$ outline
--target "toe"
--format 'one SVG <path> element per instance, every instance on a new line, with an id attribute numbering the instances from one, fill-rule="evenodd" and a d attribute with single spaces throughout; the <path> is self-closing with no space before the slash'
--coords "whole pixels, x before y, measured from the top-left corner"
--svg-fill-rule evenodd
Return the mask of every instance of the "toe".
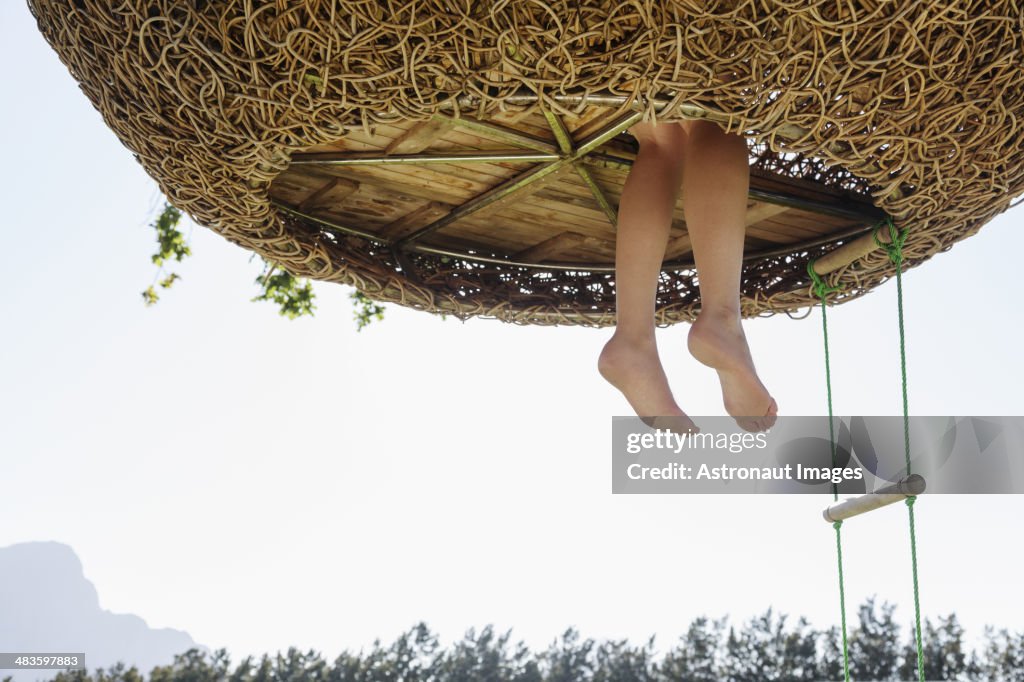
<path id="1" fill-rule="evenodd" d="M 761 432 L 769 430 L 776 423 L 778 410 L 776 401 L 771 397 L 769 406 L 764 415 L 760 418 L 754 417 L 743 417 L 735 418 L 736 423 L 744 430 L 750 432 Z"/>
<path id="2" fill-rule="evenodd" d="M 655 421 L 659 428 L 663 428 L 672 432 L 679 434 L 685 434 L 690 433 L 695 434 L 700 432 L 699 427 L 686 416 L 682 415 L 674 416 L 659 417 Z"/>

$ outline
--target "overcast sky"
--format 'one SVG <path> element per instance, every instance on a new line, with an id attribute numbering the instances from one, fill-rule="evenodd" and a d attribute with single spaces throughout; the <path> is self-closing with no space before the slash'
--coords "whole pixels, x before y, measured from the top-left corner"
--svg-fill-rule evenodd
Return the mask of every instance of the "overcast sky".
<path id="1" fill-rule="evenodd" d="M 152 626 L 186 629 L 197 641 L 241 655 L 300 646 L 332 653 L 393 636 L 422 619 L 450 640 L 470 627 L 493 623 L 540 647 L 572 624 L 588 636 L 675 639 L 695 615 L 729 615 L 738 622 L 771 606 L 826 627 L 838 621 L 833 533 L 818 515 L 826 500 L 808 496 L 612 496 L 609 465 L 611 415 L 628 413 L 626 402 L 596 375 L 596 357 L 610 330 L 516 327 L 493 321 L 457 322 L 389 305 L 385 320 L 356 334 L 347 288 L 316 283 L 317 317 L 288 322 L 268 303 L 252 303 L 259 266 L 248 253 L 202 227 L 188 228 L 194 256 L 175 268 L 183 277 L 155 308 L 144 308 L 139 293 L 154 279 L 152 213 L 161 201 L 154 184 L 104 124 L 36 30 L 22 2 L 0 4 L 0 49 L 5 65 L 3 197 L 6 295 L 0 302 L 0 449 L 5 487 L 0 499 L 0 546 L 28 540 L 59 540 L 75 548 L 106 609 L 139 614 Z M 911 413 L 922 415 L 1023 415 L 1019 254 L 1024 251 L 1023 208 L 998 217 L 979 234 L 905 275 Z M 987 623 L 1023 630 L 1019 542 L 1022 496 L 933 496 L 917 504 L 922 603 L 926 616 L 956 612 L 973 636 Z M 900 405 L 894 282 L 829 312 L 837 414 L 899 414 Z M 824 407 L 820 317 L 798 320 L 780 316 L 746 322 L 755 360 L 783 415 L 822 414 Z M 844 529 L 849 604 L 873 594 L 898 604 L 903 623 L 912 616 L 906 513 L 901 505 L 849 522 Z M 715 375 L 685 354 L 685 325 L 660 331 L 659 342 L 678 400 L 693 416 L 723 413 Z"/>

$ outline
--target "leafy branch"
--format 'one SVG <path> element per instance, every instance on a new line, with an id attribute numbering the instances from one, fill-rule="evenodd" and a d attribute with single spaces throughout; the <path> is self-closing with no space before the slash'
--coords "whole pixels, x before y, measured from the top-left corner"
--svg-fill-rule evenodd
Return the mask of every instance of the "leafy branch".
<path id="1" fill-rule="evenodd" d="M 182 216 L 181 211 L 165 201 L 160 213 L 150 226 L 156 231 L 157 250 L 151 257 L 152 262 L 159 268 L 153 284 L 141 293 L 146 306 L 151 306 L 161 300 L 157 288 L 168 289 L 182 276 L 175 272 L 164 273 L 164 266 L 170 262 L 180 262 L 187 256 L 191 256 L 191 249 L 179 227 Z M 254 282 L 261 288 L 261 293 L 250 300 L 255 301 L 270 301 L 278 305 L 280 315 L 292 319 L 307 315 L 313 316 L 316 309 L 314 293 L 310 279 L 297 278 L 285 269 L 261 257 L 264 268 Z M 357 290 L 349 294 L 354 306 L 354 316 L 358 332 L 375 320 L 383 320 L 384 307 Z"/>
<path id="2" fill-rule="evenodd" d="M 280 305 L 279 314 L 292 319 L 306 315 L 313 316 L 316 307 L 314 303 L 314 293 L 309 279 L 300 280 L 283 268 L 279 269 L 277 265 L 264 260 L 265 269 L 254 281 L 264 289 L 261 294 L 251 299 L 253 301 L 272 301 Z"/>
<path id="3" fill-rule="evenodd" d="M 150 225 L 155 229 L 158 243 L 158 249 L 151 257 L 152 262 L 159 268 L 157 278 L 162 273 L 164 264 L 170 260 L 181 262 L 185 256 L 191 255 L 191 251 L 182 233 L 178 228 L 182 215 L 180 211 L 166 201 L 163 208 L 155 221 Z M 145 305 L 150 306 L 156 303 L 159 299 L 159 295 L 152 284 L 142 294 Z M 171 272 L 159 280 L 158 285 L 163 289 L 168 289 L 181 277 L 176 272 Z"/>
<path id="4" fill-rule="evenodd" d="M 356 290 L 350 294 L 350 298 L 354 303 L 354 318 L 357 323 L 357 331 L 360 331 L 375 319 L 379 321 L 383 319 L 384 307 L 361 292 Z"/>

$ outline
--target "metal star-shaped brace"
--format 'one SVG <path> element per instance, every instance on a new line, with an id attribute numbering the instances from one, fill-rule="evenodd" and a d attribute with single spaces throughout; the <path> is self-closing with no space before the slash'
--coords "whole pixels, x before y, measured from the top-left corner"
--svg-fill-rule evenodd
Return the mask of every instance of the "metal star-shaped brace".
<path id="1" fill-rule="evenodd" d="M 463 116 L 453 117 L 437 114 L 430 120 L 440 125 L 465 129 L 508 144 L 511 149 L 494 151 L 428 152 L 406 154 L 383 151 L 361 152 L 323 152 L 297 153 L 292 156 L 292 165 L 344 166 L 405 164 L 410 165 L 457 163 L 531 162 L 537 165 L 487 190 L 425 225 L 396 239 L 312 215 L 296 207 L 274 202 L 276 208 L 321 225 L 328 230 L 361 237 L 386 245 L 401 264 L 407 252 L 419 252 L 482 263 L 553 270 L 612 272 L 615 264 L 533 262 L 527 259 L 486 255 L 475 251 L 463 251 L 434 247 L 421 242 L 425 237 L 501 200 L 505 200 L 537 182 L 571 166 L 589 188 L 594 200 L 614 229 L 617 222 L 617 210 L 586 166 L 587 162 L 625 170 L 631 167 L 634 159 L 600 148 L 642 119 L 643 111 L 633 110 L 612 115 L 596 131 L 580 141 L 575 140 L 558 115 L 543 106 L 541 111 L 552 131 L 556 143 L 500 125 Z M 787 194 L 751 188 L 750 198 L 760 202 L 864 221 L 861 225 L 842 234 L 830 234 L 812 242 L 789 245 L 770 251 L 747 254 L 746 260 L 789 254 L 796 248 L 806 248 L 863 233 L 863 223 L 877 219 L 877 210 L 869 205 L 853 202 L 824 202 Z M 677 105 L 686 117 L 718 120 L 724 117 L 694 105 Z M 692 260 L 663 263 L 663 271 L 693 268 Z M 615 97 L 616 102 L 605 102 L 606 97 L 587 97 L 600 105 L 623 105 L 625 98 Z"/>

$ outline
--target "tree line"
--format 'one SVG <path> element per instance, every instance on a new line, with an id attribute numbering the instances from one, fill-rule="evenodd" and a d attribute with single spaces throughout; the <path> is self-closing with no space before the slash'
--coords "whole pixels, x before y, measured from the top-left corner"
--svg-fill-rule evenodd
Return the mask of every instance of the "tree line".
<path id="1" fill-rule="evenodd" d="M 568 629 L 546 649 L 535 651 L 490 626 L 467 632 L 463 638 L 446 648 L 425 624 L 415 626 L 390 643 L 376 642 L 366 650 L 344 652 L 330 663 L 317 653 L 290 648 L 286 653 L 245 658 L 233 666 L 225 650 L 209 654 L 195 648 L 176 657 L 173 664 L 155 668 L 148 675 L 149 682 L 766 682 L 803 682 L 843 679 L 843 660 L 840 631 L 835 627 L 815 631 L 803 617 L 796 621 L 770 610 L 737 627 L 725 619 L 695 618 L 677 641 L 661 652 L 652 637 L 641 644 L 583 638 L 576 629 Z M 926 618 L 923 629 L 925 679 L 999 682 L 1024 682 L 1024 634 L 986 628 L 983 646 L 969 651 L 955 613 L 932 621 Z M 894 606 L 870 599 L 860 607 L 849 632 L 849 666 L 852 680 L 917 680 L 917 657 L 912 627 L 904 631 L 893 618 Z M 54 682 L 143 682 L 141 672 L 121 664 L 104 670 L 58 673 Z"/>

